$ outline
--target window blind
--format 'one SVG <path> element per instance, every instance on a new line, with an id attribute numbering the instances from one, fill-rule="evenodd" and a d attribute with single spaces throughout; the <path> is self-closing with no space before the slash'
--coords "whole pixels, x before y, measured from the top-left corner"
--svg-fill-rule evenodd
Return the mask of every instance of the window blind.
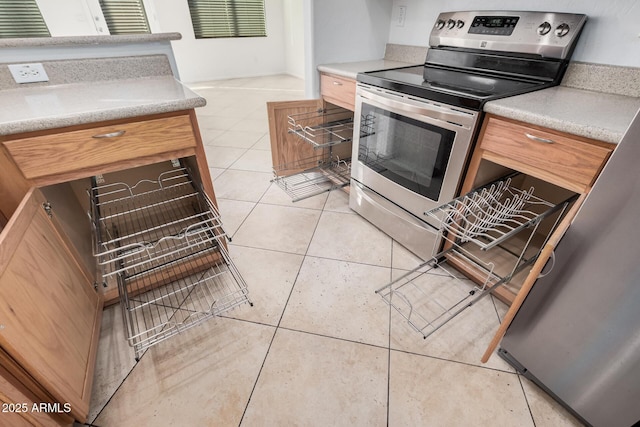
<path id="1" fill-rule="evenodd" d="M 0 0 L 0 38 L 15 38 L 38 37 L 50 37 L 50 33 L 35 1 L 36 0 Z"/>
<path id="2" fill-rule="evenodd" d="M 100 0 L 100 5 L 110 33 L 111 35 L 134 34 L 139 34 L 150 33 L 150 29 L 142 0 Z"/>
<path id="3" fill-rule="evenodd" d="M 241 37 L 266 37 L 266 30 L 264 0 L 189 0 L 188 3 L 191 15 L 194 31 L 196 38 L 218 38 Z"/>

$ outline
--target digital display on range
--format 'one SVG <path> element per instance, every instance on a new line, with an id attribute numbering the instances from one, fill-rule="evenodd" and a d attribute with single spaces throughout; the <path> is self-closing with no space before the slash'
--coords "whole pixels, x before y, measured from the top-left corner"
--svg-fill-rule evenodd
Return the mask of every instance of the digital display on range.
<path id="1" fill-rule="evenodd" d="M 471 25 L 468 32 L 472 34 L 500 35 L 504 35 L 506 36 L 511 35 L 520 17 L 510 16 L 476 16 Z"/>

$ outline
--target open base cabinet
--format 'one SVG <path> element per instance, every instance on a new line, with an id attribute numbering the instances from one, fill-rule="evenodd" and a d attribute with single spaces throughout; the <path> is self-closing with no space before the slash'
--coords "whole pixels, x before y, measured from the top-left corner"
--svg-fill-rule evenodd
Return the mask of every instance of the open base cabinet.
<path id="1" fill-rule="evenodd" d="M 243 303 L 249 303 L 247 286 L 228 254 L 227 239 L 217 209 L 204 193 L 187 159 L 100 177 L 100 184 L 94 177 L 89 193 L 90 213 L 94 239 L 94 253 L 104 282 L 116 282 L 127 333 L 127 338 L 138 359 L 147 348 L 177 333 L 213 316 L 219 315 Z"/>
<path id="2" fill-rule="evenodd" d="M 126 339 L 134 349 L 136 359 L 140 358 L 146 349 L 177 333 L 244 303 L 250 303 L 247 285 L 230 258 L 227 246 L 227 238 L 217 208 L 204 192 L 194 158 L 188 157 L 101 175 L 43 188 L 43 192 L 52 205 L 67 206 L 68 214 L 73 214 L 75 224 L 89 224 L 84 231 L 68 228 L 85 254 L 83 260 L 95 273 L 95 284 L 109 303 L 119 302 L 126 328 Z M 90 218 L 84 216 L 79 212 L 86 212 Z"/>
<path id="3" fill-rule="evenodd" d="M 350 182 L 350 164 L 353 133 L 353 112 L 319 100 L 296 101 L 267 103 L 274 177 L 272 181 L 285 191 L 294 202 L 319 194 L 348 186 Z"/>

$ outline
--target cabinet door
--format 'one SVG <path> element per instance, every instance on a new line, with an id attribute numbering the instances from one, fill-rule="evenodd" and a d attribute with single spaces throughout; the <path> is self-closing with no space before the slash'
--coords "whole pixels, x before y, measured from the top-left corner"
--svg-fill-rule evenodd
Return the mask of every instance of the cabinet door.
<path id="1" fill-rule="evenodd" d="M 267 108 L 268 112 L 272 160 L 275 173 L 279 176 L 288 176 L 313 167 L 314 158 L 321 159 L 324 151 L 315 149 L 309 144 L 304 142 L 296 135 L 289 132 L 289 116 L 295 117 L 301 115 L 314 113 L 323 108 L 323 102 L 319 99 L 311 100 L 276 102 L 267 102 Z M 322 124 L 321 114 L 316 124 Z"/>
<path id="2" fill-rule="evenodd" d="M 84 422 L 88 413 L 90 394 L 101 315 L 102 301 L 93 288 L 93 284 L 69 251 L 64 235 L 56 225 L 55 206 L 50 217 L 43 207 L 45 200 L 40 190 L 31 189 L 0 236 L 0 346 L 15 362 L 17 366 L 6 366 L 7 370 L 23 369 L 45 390 L 32 390 L 44 402 L 51 401 L 51 397 L 62 405 L 68 403 L 73 417 Z"/>

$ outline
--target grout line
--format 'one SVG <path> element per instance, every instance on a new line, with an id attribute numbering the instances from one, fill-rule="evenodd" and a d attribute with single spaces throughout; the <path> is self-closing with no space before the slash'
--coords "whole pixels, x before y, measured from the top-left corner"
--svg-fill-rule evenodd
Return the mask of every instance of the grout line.
<path id="1" fill-rule="evenodd" d="M 527 394 L 524 388 L 524 385 L 522 380 L 522 376 L 519 374 L 517 374 L 518 380 L 520 384 L 524 399 L 530 414 L 534 427 L 536 426 L 535 418 L 534 417 L 529 401 Z"/>
<path id="2" fill-rule="evenodd" d="M 310 239 L 306 250 L 297 272 L 287 299 L 284 304 L 283 309 L 275 329 L 274 334 L 271 340 L 257 376 L 248 399 L 238 425 L 240 426 L 243 421 L 260 378 L 263 369 L 278 331 L 289 301 L 294 291 L 296 283 L 299 277 L 301 271 L 305 263 L 307 253 L 316 231 L 319 223 L 320 218 L 319 216 Z"/>

